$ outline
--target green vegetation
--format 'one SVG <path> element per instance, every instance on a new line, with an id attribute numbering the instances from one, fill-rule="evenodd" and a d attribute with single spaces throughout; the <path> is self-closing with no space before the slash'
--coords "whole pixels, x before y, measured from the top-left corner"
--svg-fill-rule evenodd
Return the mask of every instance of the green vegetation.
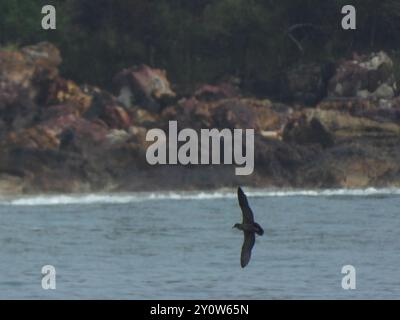
<path id="1" fill-rule="evenodd" d="M 0 2 L 0 45 L 24 45 L 46 40 L 53 42 L 61 48 L 64 60 L 62 71 L 65 76 L 81 82 L 94 83 L 103 86 L 110 86 L 113 75 L 121 68 L 142 63 L 167 69 L 173 81 L 183 86 L 203 82 L 212 82 L 226 75 L 240 76 L 245 88 L 269 94 L 274 91 L 280 77 L 288 68 L 300 63 L 313 61 L 324 62 L 347 56 L 354 52 L 368 52 L 381 49 L 396 53 L 393 58 L 400 59 L 397 47 L 400 42 L 400 2 L 396 0 L 354 0 L 350 1 L 336 0 L 176 0 L 68 0 L 64 1 L 18 0 L 8 0 Z M 57 31 L 45 31 L 40 28 L 41 6 L 52 3 L 57 9 Z M 357 9 L 357 31 L 345 31 L 341 29 L 341 8 L 346 4 L 353 4 Z"/>

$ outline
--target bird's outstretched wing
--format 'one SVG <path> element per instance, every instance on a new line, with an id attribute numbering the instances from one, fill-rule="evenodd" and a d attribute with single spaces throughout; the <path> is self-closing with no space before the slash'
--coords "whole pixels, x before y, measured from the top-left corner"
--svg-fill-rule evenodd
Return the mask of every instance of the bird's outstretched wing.
<path id="1" fill-rule="evenodd" d="M 254 218 L 253 213 L 248 203 L 247 197 L 246 196 L 241 188 L 239 186 L 238 191 L 238 196 L 239 204 L 241 208 L 243 216 L 243 223 L 246 224 L 250 224 L 254 223 Z"/>
<path id="2" fill-rule="evenodd" d="M 243 268 L 249 263 L 251 256 L 251 252 L 253 247 L 255 243 L 255 234 L 252 232 L 244 232 L 244 242 L 242 247 L 241 256 L 241 267 Z"/>

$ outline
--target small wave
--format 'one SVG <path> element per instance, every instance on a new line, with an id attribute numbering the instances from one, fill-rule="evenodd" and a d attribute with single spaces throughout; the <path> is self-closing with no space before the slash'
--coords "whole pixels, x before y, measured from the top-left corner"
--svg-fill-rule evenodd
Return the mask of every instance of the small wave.
<path id="1" fill-rule="evenodd" d="M 95 194 L 73 195 L 48 195 L 26 196 L 15 198 L 0 200 L 0 205 L 28 206 L 61 205 L 71 205 L 108 204 L 122 204 L 146 201 L 159 200 L 194 200 L 213 199 L 234 197 L 235 196 L 228 193 L 218 192 L 196 192 L 191 193 L 185 192 L 168 192 L 152 193 L 142 192 L 144 193 L 117 194 Z"/>
<path id="2" fill-rule="evenodd" d="M 127 193 L 65 195 L 47 195 L 25 196 L 14 198 L 0 199 L 0 205 L 23 206 L 81 205 L 102 204 L 124 204 L 147 201 L 161 200 L 194 200 L 225 199 L 236 198 L 236 190 L 221 190 L 219 191 L 179 192 L 149 192 Z M 396 188 L 377 189 L 373 188 L 365 189 L 337 189 L 315 190 L 282 190 L 260 189 L 247 189 L 246 194 L 250 197 L 295 197 L 297 196 L 310 197 L 356 196 L 361 197 L 380 195 L 400 195 L 400 189 Z"/>

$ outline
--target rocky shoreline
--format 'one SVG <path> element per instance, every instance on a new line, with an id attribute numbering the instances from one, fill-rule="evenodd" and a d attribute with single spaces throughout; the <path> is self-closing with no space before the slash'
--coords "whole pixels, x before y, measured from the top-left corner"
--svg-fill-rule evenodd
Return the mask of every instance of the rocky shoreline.
<path id="1" fill-rule="evenodd" d="M 292 100 L 284 103 L 246 96 L 241 92 L 238 79 L 231 78 L 214 85 L 201 85 L 192 93 L 184 95 L 175 92 L 164 71 L 144 66 L 126 69 L 115 76 L 115 94 L 87 85 L 81 86 L 60 76 L 58 70 L 62 60 L 59 50 L 50 43 L 41 43 L 18 50 L 0 50 L 0 194 L 101 192 L 211 189 L 241 185 L 256 187 L 291 188 L 341 188 L 400 187 L 400 99 L 394 78 L 393 61 L 383 52 L 362 56 L 355 55 L 352 59 L 337 62 L 328 77 L 319 66 L 304 66 L 287 75 L 286 91 Z M 177 120 L 180 128 L 255 129 L 255 172 L 250 176 L 235 176 L 233 166 L 150 166 L 146 161 L 146 132 L 153 128 L 167 129 L 169 120 Z"/>

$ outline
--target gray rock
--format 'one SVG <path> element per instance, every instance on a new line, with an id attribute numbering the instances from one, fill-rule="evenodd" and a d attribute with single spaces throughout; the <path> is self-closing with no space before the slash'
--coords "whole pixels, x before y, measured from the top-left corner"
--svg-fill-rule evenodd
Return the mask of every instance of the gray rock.
<path id="1" fill-rule="evenodd" d="M 391 99 L 396 95 L 397 87 L 394 75 L 393 61 L 385 52 L 381 51 L 380 52 L 362 56 L 355 54 L 352 60 L 345 60 L 338 63 L 334 76 L 330 79 L 328 87 L 328 98 L 347 98 L 378 99 Z"/>

